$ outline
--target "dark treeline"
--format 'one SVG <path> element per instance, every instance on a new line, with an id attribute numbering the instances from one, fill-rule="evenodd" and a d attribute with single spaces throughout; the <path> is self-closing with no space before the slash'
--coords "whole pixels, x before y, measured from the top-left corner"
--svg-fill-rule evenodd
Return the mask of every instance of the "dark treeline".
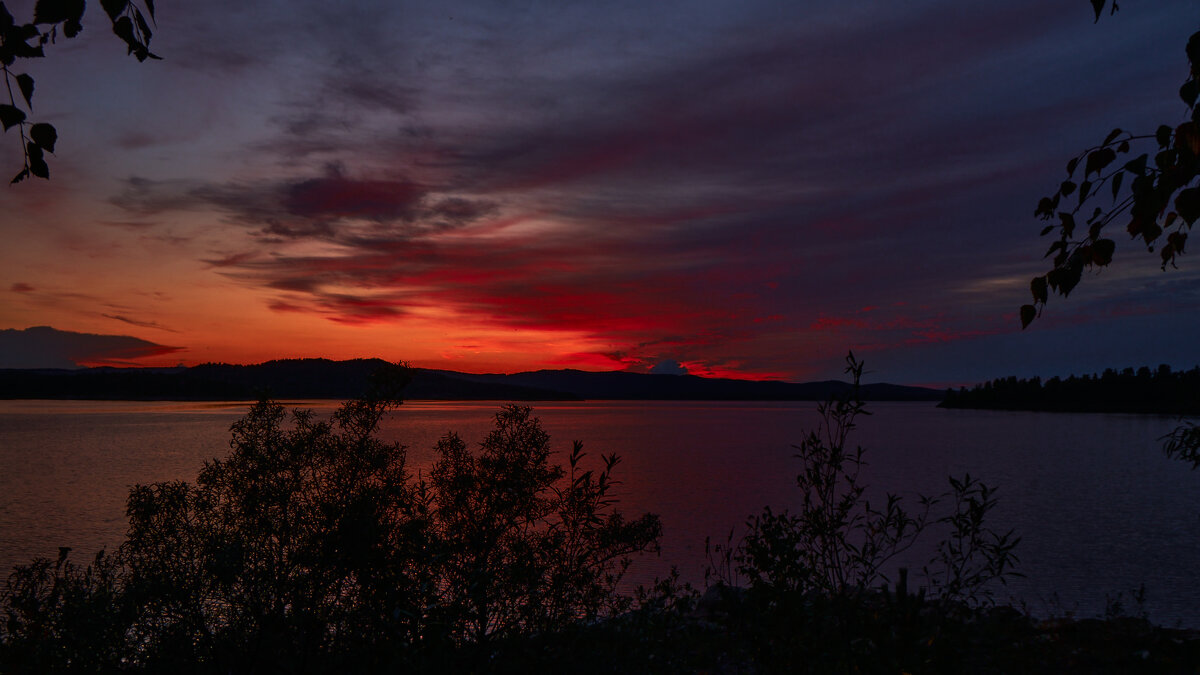
<path id="1" fill-rule="evenodd" d="M 1152 370 L 1146 366 L 1121 370 L 1107 369 L 1101 374 L 1050 378 L 1044 381 L 1039 377 L 1020 379 L 1013 377 L 998 379 L 968 389 L 948 390 L 940 407 L 1065 412 L 1143 413 L 1175 415 L 1200 415 L 1200 366 L 1187 371 L 1172 371 L 1169 365 L 1163 364 Z"/>

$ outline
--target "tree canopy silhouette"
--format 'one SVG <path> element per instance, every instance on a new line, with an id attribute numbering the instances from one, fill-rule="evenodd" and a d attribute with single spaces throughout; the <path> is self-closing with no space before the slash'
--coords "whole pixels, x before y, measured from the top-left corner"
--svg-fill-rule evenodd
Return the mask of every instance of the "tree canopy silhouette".
<path id="1" fill-rule="evenodd" d="M 42 559 L 16 569 L 0 592 L 0 672 L 166 672 L 374 672 L 389 664 L 415 664 L 440 655 L 486 653 L 485 645 L 588 625 L 626 611 L 633 601 L 618 591 L 631 555 L 656 550 L 662 529 L 657 515 L 623 518 L 613 495 L 615 456 L 603 456 L 600 468 L 588 469 L 581 443 L 576 441 L 564 467 L 554 462 L 548 436 L 528 407 L 507 406 L 494 416 L 495 426 L 474 452 L 453 432 L 439 440 L 429 477 L 413 476 L 404 446 L 380 439 L 378 429 L 404 377 L 390 372 L 370 396 L 345 402 L 328 421 L 300 409 L 289 416 L 281 405 L 263 399 L 232 427 L 231 455 L 207 462 L 194 483 L 176 481 L 134 486 L 126 503 L 129 527 L 125 542 L 112 554 L 101 553 L 85 568 L 70 562 L 65 549 L 56 563 Z"/>
<path id="2" fill-rule="evenodd" d="M 48 123 L 33 123 L 29 119 L 33 112 L 34 78 L 26 72 L 14 72 L 18 60 L 43 58 L 47 45 L 55 44 L 59 36 L 69 39 L 77 36 L 83 29 L 82 21 L 86 8 L 86 0 L 36 0 L 32 22 L 18 24 L 4 4 L 0 1 L 0 60 L 9 101 L 0 105 L 0 124 L 5 132 L 17 126 L 23 157 L 23 167 L 10 182 L 18 183 L 31 176 L 48 179 L 50 174 L 44 153 L 54 153 L 58 137 L 56 128 Z M 146 13 L 132 0 L 99 0 L 112 25 L 112 32 L 125 43 L 129 53 L 141 61 L 160 58 L 148 50 L 152 32 L 150 24 L 154 22 L 154 0 L 143 0 Z"/>
<path id="3" fill-rule="evenodd" d="M 1023 329 L 1040 315 L 1051 293 L 1067 296 L 1078 285 L 1085 269 L 1110 265 L 1116 249 L 1110 225 L 1123 222 L 1127 233 L 1153 253 L 1157 249 L 1163 271 L 1184 253 L 1190 228 L 1200 217 L 1200 186 L 1195 185 L 1200 169 L 1200 58 L 1200 31 L 1190 37 L 1184 49 L 1189 63 L 1188 74 L 1178 93 L 1187 108 L 1186 118 L 1178 124 L 1161 124 L 1154 132 L 1135 132 L 1114 128 L 1100 144 L 1084 149 L 1066 163 L 1066 177 L 1052 194 L 1040 200 L 1034 215 L 1051 223 L 1042 228 L 1041 235 L 1057 234 L 1044 257 L 1053 257 L 1051 270 L 1030 280 L 1032 302 L 1019 308 Z M 1102 0 L 1091 0 L 1097 22 L 1106 8 L 1115 14 L 1119 4 Z"/>

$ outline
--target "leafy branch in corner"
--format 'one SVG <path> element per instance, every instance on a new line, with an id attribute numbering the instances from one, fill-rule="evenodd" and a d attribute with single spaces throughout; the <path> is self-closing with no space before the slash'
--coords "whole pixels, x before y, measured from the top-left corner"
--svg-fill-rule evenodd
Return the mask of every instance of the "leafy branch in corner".
<path id="1" fill-rule="evenodd" d="M 23 167 L 10 182 L 15 184 L 31 176 L 49 179 L 49 168 L 45 160 L 45 152 L 53 153 L 58 138 L 56 129 L 48 123 L 29 122 L 35 85 L 33 77 L 27 73 L 13 71 L 18 59 L 43 58 L 47 44 L 55 44 L 60 33 L 66 39 L 75 38 L 83 29 L 82 20 L 86 7 L 86 0 L 37 0 L 32 23 L 18 24 L 4 4 L 0 1 L 0 68 L 3 72 L 8 103 L 0 103 L 0 124 L 5 132 L 14 127 L 18 127 L 23 157 Z M 132 0 L 99 0 L 112 23 L 112 32 L 126 44 L 129 53 L 141 61 L 161 58 L 149 51 L 148 45 L 152 35 L 150 24 L 154 22 L 154 0 L 142 0 L 150 20 Z"/>
<path id="2" fill-rule="evenodd" d="M 1157 246 L 1162 268 L 1175 267 L 1176 257 L 1183 254 L 1191 227 L 1200 217 L 1200 187 L 1193 185 L 1200 174 L 1200 70 L 1200 32 L 1194 33 L 1187 42 L 1188 75 L 1178 94 L 1186 106 L 1187 119 L 1176 126 L 1161 124 L 1153 134 L 1135 134 L 1119 128 L 1112 130 L 1102 143 L 1084 150 L 1066 162 L 1067 177 L 1051 196 L 1041 198 L 1034 215 L 1051 223 L 1042 228 L 1041 235 L 1058 234 L 1044 256 L 1053 258 L 1053 268 L 1030 281 L 1033 302 L 1019 308 L 1023 329 L 1040 315 L 1052 291 L 1065 297 L 1079 284 L 1084 270 L 1110 265 L 1117 245 L 1105 230 L 1116 221 L 1123 222 L 1129 235 L 1153 252 Z M 1091 0 L 1098 21 L 1106 0 Z M 1111 193 L 1110 205 L 1094 205 L 1104 193 Z M 1133 156 L 1135 147 L 1146 150 Z"/>

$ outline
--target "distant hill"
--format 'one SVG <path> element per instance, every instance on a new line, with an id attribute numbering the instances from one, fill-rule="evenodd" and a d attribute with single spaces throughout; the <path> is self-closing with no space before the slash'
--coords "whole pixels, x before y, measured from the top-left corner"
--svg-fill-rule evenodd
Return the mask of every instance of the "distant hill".
<path id="1" fill-rule="evenodd" d="M 470 374 L 447 371 L 427 371 L 482 384 L 505 384 L 564 392 L 582 399 L 605 400 L 823 400 L 833 394 L 844 394 L 852 388 L 852 384 L 834 380 L 805 383 L 792 383 L 780 381 L 755 381 L 699 377 L 692 375 L 661 375 L 624 372 L 594 372 L 566 369 L 562 370 L 543 370 L 506 375 L 496 374 Z M 889 384 L 868 384 L 861 387 L 863 397 L 868 400 L 919 401 L 940 401 L 945 394 L 938 390 Z"/>
<path id="2" fill-rule="evenodd" d="M 164 368 L 0 369 L 0 399 L 181 400 L 248 400 L 264 395 L 279 399 L 346 399 L 366 393 L 372 373 L 387 363 L 376 358 L 334 362 L 326 359 L 275 360 L 255 365 L 204 364 L 192 367 Z M 588 372 L 576 370 L 547 370 L 514 374 L 470 374 L 442 370 L 414 369 L 402 396 L 415 400 L 507 400 L 518 401 L 603 399 L 626 400 L 819 400 L 848 391 L 852 385 L 838 381 L 799 383 L 705 378 L 687 375 L 656 375 L 619 372 Z M 863 397 L 872 400 L 941 401 L 942 392 L 925 388 L 873 383 L 862 387 Z"/>

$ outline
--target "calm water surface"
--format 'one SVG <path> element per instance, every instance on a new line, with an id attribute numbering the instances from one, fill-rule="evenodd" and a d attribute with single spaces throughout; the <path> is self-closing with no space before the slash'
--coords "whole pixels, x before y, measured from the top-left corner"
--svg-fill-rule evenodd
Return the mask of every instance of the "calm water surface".
<path id="1" fill-rule="evenodd" d="M 1104 611 L 1106 597 L 1147 586 L 1146 611 L 1158 622 L 1200 627 L 1200 473 L 1162 456 L 1157 439 L 1174 427 L 1174 419 L 1147 416 L 940 410 L 927 403 L 875 403 L 851 440 L 867 449 L 866 481 L 876 490 L 897 492 L 910 498 L 944 491 L 946 475 L 967 473 L 1001 489 L 994 526 L 1016 529 L 1023 539 L 1018 551 L 1026 577 L 998 589 L 998 596 L 1024 602 L 1036 614 L 1096 615 Z M 636 580 L 648 580 L 677 564 L 686 579 L 703 581 L 705 536 L 720 540 L 764 506 L 782 507 L 795 504 L 793 444 L 816 422 L 815 403 L 584 402 L 534 405 L 557 450 L 565 452 L 579 438 L 595 460 L 600 453 L 620 453 L 621 506 L 627 513 L 650 511 L 661 514 L 666 531 L 661 556 L 643 559 L 630 570 Z M 168 480 L 193 480 L 204 460 L 228 454 L 229 424 L 244 414 L 247 404 L 0 401 L 0 569 L 67 546 L 84 555 L 119 542 L 125 530 L 124 501 L 130 485 Z M 409 402 L 390 416 L 382 435 L 409 446 L 409 466 L 416 471 L 431 465 L 433 443 L 451 429 L 474 445 L 486 434 L 498 404 Z M 302 405 L 328 414 L 335 402 L 307 402 Z"/>

